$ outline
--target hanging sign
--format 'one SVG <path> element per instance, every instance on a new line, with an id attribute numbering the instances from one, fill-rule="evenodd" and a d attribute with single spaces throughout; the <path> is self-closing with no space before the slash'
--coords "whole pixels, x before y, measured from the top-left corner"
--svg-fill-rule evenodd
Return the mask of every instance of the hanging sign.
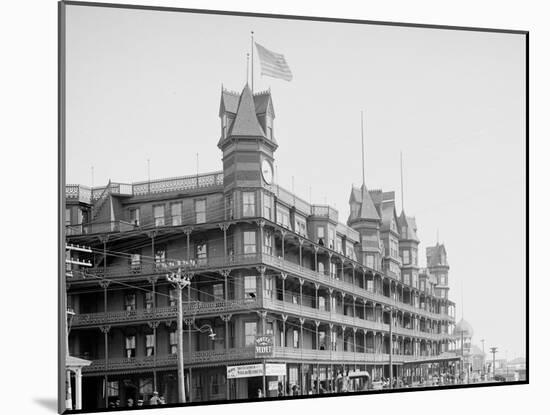
<path id="1" fill-rule="evenodd" d="M 255 341 L 255 358 L 262 358 L 271 357 L 273 354 L 273 335 L 259 335 L 261 336 L 256 336 Z"/>

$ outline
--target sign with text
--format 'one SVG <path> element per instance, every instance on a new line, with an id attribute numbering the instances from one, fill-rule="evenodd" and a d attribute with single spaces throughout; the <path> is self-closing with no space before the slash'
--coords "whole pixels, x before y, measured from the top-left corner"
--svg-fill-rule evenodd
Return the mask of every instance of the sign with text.
<path id="1" fill-rule="evenodd" d="M 286 376 L 286 364 L 284 363 L 266 363 L 266 376 Z"/>
<path id="2" fill-rule="evenodd" d="M 227 379 L 245 378 L 250 377 L 263 376 L 263 364 L 251 364 L 253 365 L 230 366 L 227 367 Z"/>
<path id="3" fill-rule="evenodd" d="M 255 354 L 256 358 L 262 358 L 271 357 L 273 354 L 273 335 L 260 335 L 255 337 Z"/>

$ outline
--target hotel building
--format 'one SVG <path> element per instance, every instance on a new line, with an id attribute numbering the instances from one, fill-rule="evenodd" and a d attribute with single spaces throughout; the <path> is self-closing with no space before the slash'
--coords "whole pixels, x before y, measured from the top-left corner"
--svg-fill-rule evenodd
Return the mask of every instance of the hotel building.
<path id="1" fill-rule="evenodd" d="M 395 386 L 413 385 L 434 375 L 456 371 L 455 304 L 449 298 L 448 264 L 444 244 L 427 248 L 427 268 L 419 268 L 419 242 L 415 219 L 397 211 L 394 192 L 367 189 L 365 185 L 351 188 L 349 217 L 342 219 L 332 206 L 311 204 L 273 182 L 273 165 L 278 146 L 274 124 L 275 115 L 271 92 L 253 93 L 247 84 L 240 94 L 222 89 L 219 114 L 222 128 L 217 145 L 222 153 L 223 169 L 218 172 L 129 184 L 110 182 L 101 188 L 66 184 L 66 243 L 91 248 L 91 253 L 72 251 L 70 255 L 92 262 L 91 268 L 68 263 L 66 270 L 67 306 L 75 313 L 69 317 L 69 354 L 93 362 L 82 370 L 83 409 L 94 409 L 141 400 L 147 403 L 155 390 L 169 403 L 178 402 L 176 290 L 165 275 L 177 267 L 191 280 L 183 293 L 184 342 L 183 351 L 186 396 L 189 402 L 255 398 L 265 379 L 257 373 L 258 364 L 266 363 L 266 395 L 271 396 L 364 390 L 392 373 L 400 381 Z M 273 342 L 270 356 L 258 359 L 254 345 L 259 334 L 270 336 Z"/>

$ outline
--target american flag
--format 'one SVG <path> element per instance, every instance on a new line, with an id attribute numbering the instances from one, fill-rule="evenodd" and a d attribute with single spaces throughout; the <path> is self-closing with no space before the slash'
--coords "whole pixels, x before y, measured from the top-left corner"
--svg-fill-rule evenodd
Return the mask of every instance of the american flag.
<path id="1" fill-rule="evenodd" d="M 273 52 L 255 42 L 261 65 L 261 74 L 275 78 L 291 81 L 293 76 L 283 54 Z"/>

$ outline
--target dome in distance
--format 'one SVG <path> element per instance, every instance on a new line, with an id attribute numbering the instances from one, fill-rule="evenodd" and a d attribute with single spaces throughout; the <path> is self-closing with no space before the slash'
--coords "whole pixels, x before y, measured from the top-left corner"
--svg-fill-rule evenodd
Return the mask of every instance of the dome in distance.
<path id="1" fill-rule="evenodd" d="M 457 336 L 461 336 L 463 334 L 464 337 L 472 337 L 474 333 L 472 327 L 468 322 L 463 319 L 461 319 L 456 325 L 453 334 Z"/>

